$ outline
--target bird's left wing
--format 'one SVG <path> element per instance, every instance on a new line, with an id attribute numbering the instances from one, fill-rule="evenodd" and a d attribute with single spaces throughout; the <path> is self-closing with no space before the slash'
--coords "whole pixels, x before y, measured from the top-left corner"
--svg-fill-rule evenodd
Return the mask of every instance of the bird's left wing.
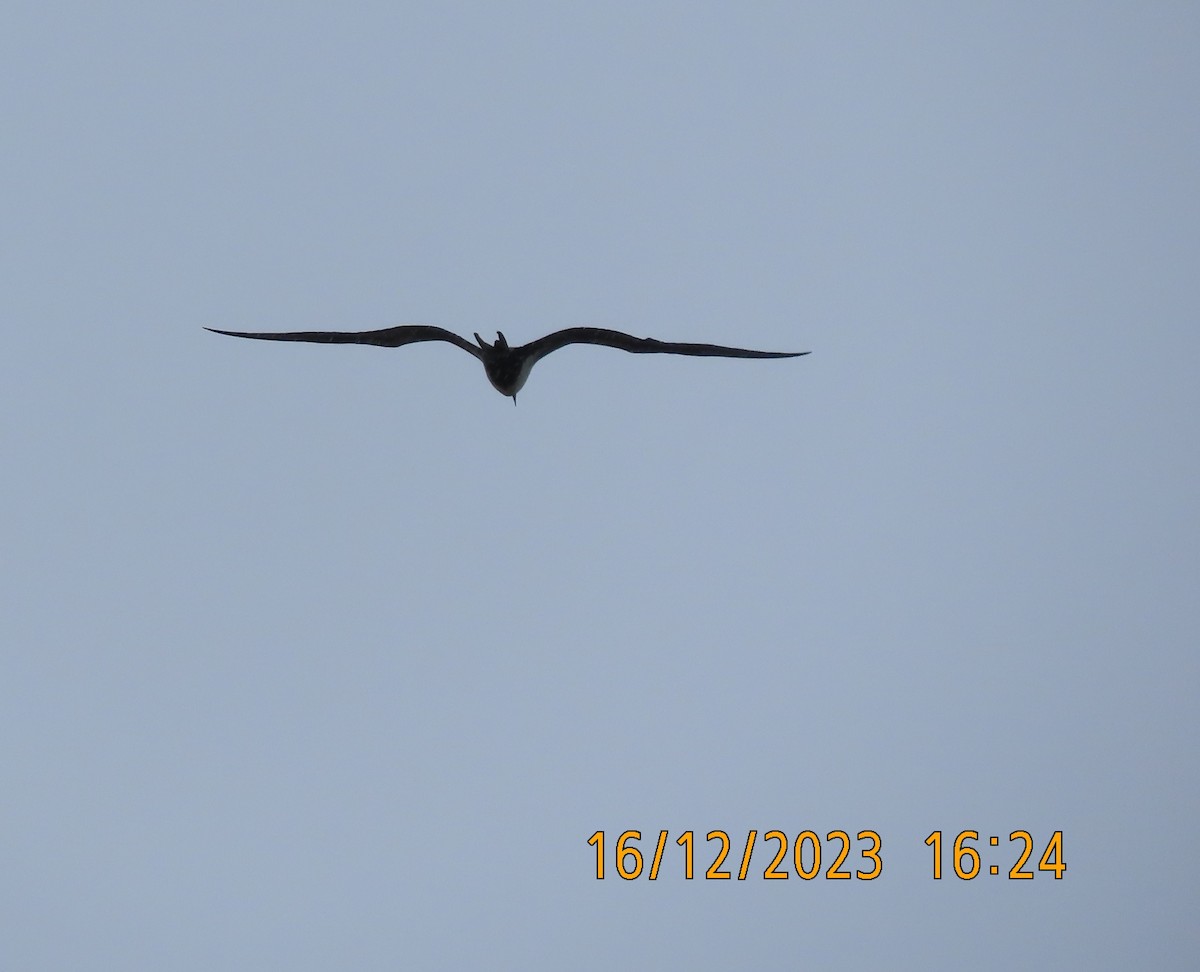
<path id="1" fill-rule="evenodd" d="M 480 354 L 479 349 L 457 334 L 439 327 L 427 325 L 403 325 L 385 329 L 360 332 L 238 332 L 208 328 L 204 329 L 220 334 L 245 338 L 268 340 L 344 344 L 364 344 L 385 347 L 398 347 L 418 342 L 442 341 L 454 344 L 478 358 Z"/>

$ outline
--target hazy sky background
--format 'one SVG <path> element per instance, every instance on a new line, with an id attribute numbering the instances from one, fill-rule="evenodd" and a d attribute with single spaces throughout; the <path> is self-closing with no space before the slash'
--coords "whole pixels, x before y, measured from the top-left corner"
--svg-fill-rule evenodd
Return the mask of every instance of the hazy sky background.
<path id="1" fill-rule="evenodd" d="M 1200 414 L 1200 8 L 1191 3 L 16 4 L 7 4 L 0 44 L 3 355 L 0 359 L 0 965 L 9 969 L 890 967 L 1193 967 L 1200 941 L 1197 815 Z M 201 329 L 364 329 L 420 322 L 519 341 L 585 323 L 661 338 L 814 352 L 803 359 L 764 362 L 643 356 L 580 346 L 542 361 L 514 407 L 491 388 L 477 362 L 446 344 L 391 350 L 235 341 Z M 885 869 L 878 880 L 763 880 L 769 830 L 879 832 Z M 932 878 L 932 830 L 1001 836 L 976 879 Z M 1064 836 L 1065 879 L 1008 880 L 1017 829 Z M 671 834 L 659 879 L 621 880 L 611 850 L 623 830 Z M 733 872 L 749 829 L 760 836 L 746 881 L 703 880 L 710 829 L 729 831 Z M 678 833 L 697 832 L 697 879 L 685 882 Z M 587 837 L 609 835 L 603 882 Z"/>

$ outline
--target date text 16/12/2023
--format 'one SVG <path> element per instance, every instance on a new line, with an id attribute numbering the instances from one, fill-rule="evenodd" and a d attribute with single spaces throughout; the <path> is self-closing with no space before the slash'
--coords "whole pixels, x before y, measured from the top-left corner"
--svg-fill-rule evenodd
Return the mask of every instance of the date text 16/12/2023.
<path id="1" fill-rule="evenodd" d="M 760 877 L 770 880 L 788 879 L 793 873 L 804 881 L 823 875 L 827 879 L 875 880 L 882 875 L 884 866 L 882 837 L 874 830 L 859 830 L 853 840 L 846 830 L 829 831 L 823 840 L 812 830 L 802 831 L 792 839 L 782 830 L 770 830 L 761 836 L 760 861 L 770 858 Z M 932 850 L 932 878 L 942 880 L 944 849 L 948 851 L 953 872 L 960 880 L 971 880 L 982 874 L 1029 881 L 1039 873 L 1052 873 L 1055 879 L 1062 879 L 1067 868 L 1063 855 L 1063 831 L 1053 831 L 1034 866 L 1035 840 L 1028 830 L 1011 830 L 1006 847 L 1000 851 L 1000 836 L 991 835 L 981 844 L 978 830 L 964 830 L 944 841 L 942 830 L 933 830 L 923 842 Z M 691 881 L 696 875 L 696 839 L 694 830 L 683 831 L 671 842 L 668 830 L 659 831 L 653 849 L 642 847 L 642 831 L 626 830 L 617 837 L 611 853 L 616 874 L 626 880 L 635 880 L 644 875 L 655 881 L 664 867 L 664 856 L 681 857 L 681 862 L 668 862 L 665 867 L 681 870 L 684 878 Z M 712 858 L 702 877 L 711 880 L 730 880 L 734 872 L 725 868 L 733 845 L 726 830 L 710 830 L 706 835 L 707 851 L 701 851 L 701 864 Z M 758 870 L 751 872 L 751 861 L 760 840 L 758 830 L 749 830 L 741 848 L 727 864 L 737 863 L 737 880 L 760 876 Z M 607 876 L 607 831 L 597 830 L 586 840 L 595 850 L 595 877 L 601 881 Z"/>

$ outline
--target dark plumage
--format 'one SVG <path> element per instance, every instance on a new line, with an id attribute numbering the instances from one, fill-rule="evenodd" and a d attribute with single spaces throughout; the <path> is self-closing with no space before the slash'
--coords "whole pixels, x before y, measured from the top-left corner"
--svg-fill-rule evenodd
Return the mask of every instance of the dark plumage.
<path id="1" fill-rule="evenodd" d="M 522 346 L 510 347 L 503 334 L 498 331 L 496 343 L 489 345 L 475 332 L 476 346 L 457 334 L 439 327 L 427 325 L 405 325 L 385 329 L 361 332 L 238 332 L 207 328 L 215 333 L 252 339 L 322 343 L 347 343 L 394 347 L 421 342 L 442 341 L 456 345 L 480 360 L 492 385 L 502 394 L 514 399 L 525 383 L 534 364 L 548 354 L 570 344 L 592 344 L 610 347 L 633 353 L 665 353 L 682 355 L 751 358 L 784 358 L 800 356 L 811 352 L 788 353 L 759 351 L 706 344 L 664 342 L 649 338 L 639 338 L 614 330 L 590 327 L 574 327 L 557 331 Z"/>

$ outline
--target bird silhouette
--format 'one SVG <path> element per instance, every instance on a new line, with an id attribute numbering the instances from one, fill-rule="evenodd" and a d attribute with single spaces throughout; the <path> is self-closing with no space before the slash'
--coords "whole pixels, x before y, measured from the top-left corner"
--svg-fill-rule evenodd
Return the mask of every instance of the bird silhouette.
<path id="1" fill-rule="evenodd" d="M 649 338 L 639 338 L 614 330 L 591 327 L 573 327 L 557 331 L 521 346 L 511 347 L 502 333 L 498 331 L 495 343 L 489 344 L 475 332 L 476 346 L 449 330 L 429 325 L 403 325 L 384 329 L 360 332 L 242 332 L 205 328 L 215 333 L 249 339 L 342 344 L 364 344 L 385 347 L 398 347 L 419 342 L 440 341 L 452 344 L 468 352 L 482 363 L 488 378 L 495 389 L 516 402 L 516 395 L 523 387 L 533 366 L 546 355 L 570 344 L 589 344 L 610 347 L 633 353 L 661 353 L 683 355 L 746 358 L 785 358 L 801 356 L 811 352 L 768 352 L 708 344 L 665 342 Z"/>

